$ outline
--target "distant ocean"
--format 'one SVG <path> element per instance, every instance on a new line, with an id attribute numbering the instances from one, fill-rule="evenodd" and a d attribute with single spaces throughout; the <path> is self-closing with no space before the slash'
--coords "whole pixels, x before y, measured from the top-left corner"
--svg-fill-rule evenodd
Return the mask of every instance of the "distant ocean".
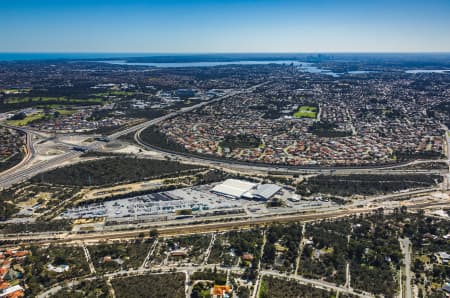
<path id="1" fill-rule="evenodd" d="M 0 61 L 14 61 L 47 60 L 72 60 L 99 59 L 114 59 L 126 57 L 136 57 L 149 56 L 149 54 L 139 53 L 0 53 Z M 154 56 L 158 56 L 158 54 L 154 54 Z"/>
<path id="2" fill-rule="evenodd" d="M 361 75 L 373 72 L 378 72 L 369 69 L 347 70 L 336 72 L 330 69 L 326 69 L 316 66 L 316 62 L 333 60 L 337 61 L 381 63 L 392 61 L 403 64 L 406 73 L 415 74 L 427 73 L 450 74 L 450 53 L 378 53 L 347 53 L 325 54 L 290 53 L 229 53 L 193 54 L 155 53 L 4 53 L 0 52 L 0 62 L 21 61 L 51 61 L 64 60 L 75 61 L 80 60 L 120 65 L 162 67 L 202 67 L 226 65 L 243 65 L 276 64 L 292 65 L 301 71 L 313 73 L 320 73 L 337 77 L 344 74 L 355 75 Z M 423 67 L 425 61 L 427 68 Z"/>
<path id="3" fill-rule="evenodd" d="M 263 53 L 233 53 L 213 54 L 191 53 L 193 54 L 182 53 L 178 54 L 174 53 L 18 53 L 0 52 L 0 61 L 11 61 L 34 60 L 79 60 L 91 59 L 95 60 L 106 59 L 104 60 L 131 58 L 129 59 L 150 60 L 156 62 L 160 62 L 189 61 L 193 62 L 206 61 L 221 61 L 246 60 L 265 60 L 269 58 L 274 60 L 289 59 L 300 56 L 305 56 L 305 54 Z"/>
<path id="4" fill-rule="evenodd" d="M 0 61 L 19 61 L 42 60 L 93 60 L 97 61 L 102 60 L 121 60 L 128 63 L 169 63 L 192 62 L 218 62 L 253 61 L 272 61 L 289 60 L 303 62 L 315 62 L 327 60 L 364 61 L 372 60 L 374 62 L 382 60 L 409 61 L 429 61 L 448 62 L 450 58 L 450 53 L 328 53 L 324 54 L 316 53 L 125 53 L 26 53 L 0 52 Z"/>
<path id="5" fill-rule="evenodd" d="M 264 61 L 289 60 L 309 62 L 315 62 L 327 60 L 363 61 L 385 61 L 389 60 L 394 61 L 436 61 L 449 63 L 450 53 L 328 53 L 324 54 L 316 53 L 125 53 L 26 53 L 22 53 L 0 52 L 0 61 L 45 60 L 125 60 L 130 63 L 160 63 L 183 62 L 220 62 L 243 61 Z"/>

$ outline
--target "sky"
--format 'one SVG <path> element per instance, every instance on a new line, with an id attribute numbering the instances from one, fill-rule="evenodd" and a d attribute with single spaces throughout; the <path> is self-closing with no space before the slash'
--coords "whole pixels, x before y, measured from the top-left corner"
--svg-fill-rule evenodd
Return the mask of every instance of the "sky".
<path id="1" fill-rule="evenodd" d="M 297 52 L 450 52 L 450 0 L 264 0 L 225 0 L 221 1 L 205 0 L 122 0 L 0 0 L 0 52 L 91 52 L 160 53 Z"/>

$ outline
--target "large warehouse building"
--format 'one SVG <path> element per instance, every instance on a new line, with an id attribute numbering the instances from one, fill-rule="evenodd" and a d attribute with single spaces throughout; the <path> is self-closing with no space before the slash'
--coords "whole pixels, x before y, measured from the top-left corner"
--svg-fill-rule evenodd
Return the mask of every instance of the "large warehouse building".
<path id="1" fill-rule="evenodd" d="M 233 198 L 238 198 L 242 197 L 245 193 L 251 190 L 257 186 L 255 185 L 257 184 L 246 181 L 234 179 L 228 179 L 223 182 L 215 186 L 211 191 L 211 192 L 228 197 Z"/>
<path id="2" fill-rule="evenodd" d="M 231 198 L 241 198 L 263 200 L 268 200 L 281 190 L 280 186 L 273 184 L 258 184 L 242 180 L 232 179 L 228 179 L 223 182 L 215 186 L 211 191 L 211 192 Z"/>

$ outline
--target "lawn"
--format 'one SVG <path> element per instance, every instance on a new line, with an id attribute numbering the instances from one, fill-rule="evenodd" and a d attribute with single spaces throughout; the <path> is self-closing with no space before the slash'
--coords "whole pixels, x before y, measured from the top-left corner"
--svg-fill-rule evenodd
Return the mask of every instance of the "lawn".
<path id="1" fill-rule="evenodd" d="M 43 119 L 51 119 L 53 114 L 49 114 L 47 115 L 42 112 L 39 112 L 34 114 L 26 116 L 24 119 L 14 120 L 9 120 L 8 119 L 7 124 L 15 126 L 25 126 L 30 124 L 35 121 Z M 53 112 L 58 112 L 60 116 L 68 116 L 73 114 L 77 112 L 77 110 L 74 110 L 61 108 L 59 109 L 54 109 Z"/>
<path id="2" fill-rule="evenodd" d="M 17 94 L 29 92 L 32 89 L 26 88 L 22 89 L 0 89 L 0 92 L 2 92 L 6 94 Z"/>
<path id="3" fill-rule="evenodd" d="M 24 119 L 16 120 L 9 120 L 8 119 L 7 124 L 14 126 L 25 126 L 34 121 L 41 119 L 45 116 L 43 113 L 39 113 L 31 115 L 25 117 Z"/>
<path id="4" fill-rule="evenodd" d="M 310 118 L 315 119 L 317 115 L 317 108 L 312 106 L 300 106 L 297 112 L 295 112 L 293 116 L 296 118 Z"/>
<path id="5" fill-rule="evenodd" d="M 5 104 L 14 104 L 30 102 L 65 102 L 69 103 L 88 102 L 95 102 L 102 103 L 102 99 L 100 98 L 77 99 L 71 99 L 64 97 L 13 97 L 15 98 L 11 98 L 5 99 Z"/>
<path id="6" fill-rule="evenodd" d="M 28 102 L 33 102 L 40 101 L 44 102 L 49 101 L 66 101 L 67 99 L 63 97 L 18 97 L 12 97 L 14 98 L 9 98 L 5 100 L 5 103 L 8 104 L 14 104 Z"/>
<path id="7" fill-rule="evenodd" d="M 124 96 L 130 96 L 135 94 L 135 92 L 133 91 L 114 90 L 107 92 L 111 95 Z"/>
<path id="8" fill-rule="evenodd" d="M 129 91 L 113 90 L 109 90 L 111 91 L 107 91 L 93 94 L 95 96 L 102 96 L 100 97 L 107 96 L 131 96 L 135 94 L 135 92 L 133 91 Z"/>
<path id="9" fill-rule="evenodd" d="M 71 115 L 77 112 L 77 110 L 60 109 L 56 109 L 55 112 L 57 112 L 61 115 Z"/>

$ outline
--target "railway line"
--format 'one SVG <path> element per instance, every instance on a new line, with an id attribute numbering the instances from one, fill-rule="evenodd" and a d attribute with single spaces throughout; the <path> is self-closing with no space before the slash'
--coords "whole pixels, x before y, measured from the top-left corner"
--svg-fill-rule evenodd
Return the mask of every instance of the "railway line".
<path id="1" fill-rule="evenodd" d="M 249 229 L 253 227 L 270 225 L 274 223 L 305 222 L 329 219 L 334 219 L 349 216 L 372 213 L 380 207 L 362 207 L 364 208 L 344 209 L 329 212 L 300 214 L 278 215 L 232 221 L 177 225 L 178 226 L 165 226 L 157 228 L 159 235 L 163 237 L 168 237 L 181 235 L 200 234 L 216 232 L 223 232 L 235 230 Z M 6 243 L 37 244 L 64 243 L 80 241 L 93 242 L 112 240 L 123 240 L 141 237 L 142 233 L 147 234 L 154 228 L 151 227 L 129 230 L 87 233 L 75 233 L 69 232 L 49 233 L 47 232 L 43 233 L 4 235 L 0 236 L 0 241 Z M 409 210 L 417 210 L 430 208 L 449 207 L 449 202 L 427 202 L 423 203 L 418 203 L 408 207 Z M 384 208 L 384 212 L 390 212 L 395 208 Z"/>

